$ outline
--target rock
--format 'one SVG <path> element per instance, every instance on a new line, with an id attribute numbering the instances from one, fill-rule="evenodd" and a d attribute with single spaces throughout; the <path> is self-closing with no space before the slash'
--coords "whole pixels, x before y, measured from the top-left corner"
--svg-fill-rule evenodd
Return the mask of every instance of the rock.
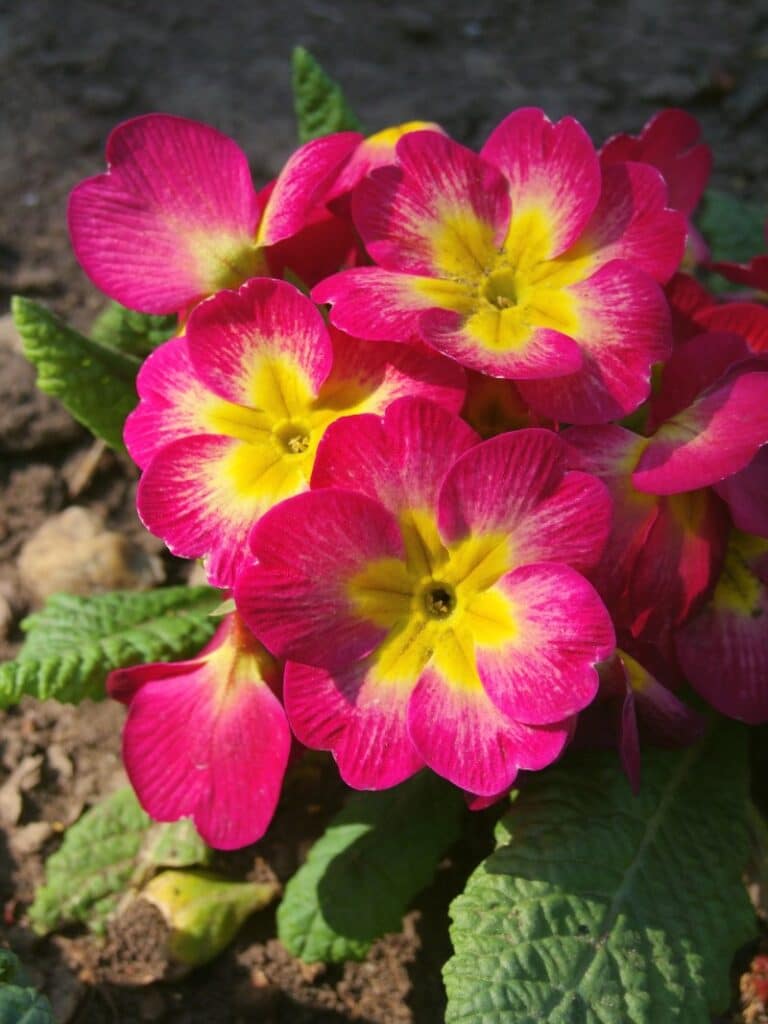
<path id="1" fill-rule="evenodd" d="M 151 555 L 119 533 L 106 529 L 101 517 L 91 510 L 78 506 L 72 506 L 43 523 L 22 547 L 18 562 L 19 574 L 23 585 L 37 603 L 42 604 L 46 598 L 58 592 L 86 595 L 118 589 L 147 589 L 161 581 L 164 575 L 160 559 Z"/>
<path id="2" fill-rule="evenodd" d="M 38 852 L 45 842 L 54 834 L 54 830 L 49 823 L 40 821 L 17 827 L 10 833 L 9 844 L 12 852 L 18 858 L 26 857 Z"/>
<path id="3" fill-rule="evenodd" d="M 16 825 L 21 815 L 23 806 L 22 793 L 31 790 L 40 782 L 42 770 L 43 755 L 31 755 L 24 758 L 15 768 L 0 788 L 0 822 L 8 827 Z"/>

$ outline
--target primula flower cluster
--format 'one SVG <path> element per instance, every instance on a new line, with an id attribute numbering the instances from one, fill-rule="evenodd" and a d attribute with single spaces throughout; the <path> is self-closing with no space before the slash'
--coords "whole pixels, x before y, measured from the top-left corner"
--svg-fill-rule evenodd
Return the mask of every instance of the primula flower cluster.
<path id="1" fill-rule="evenodd" d="M 140 401 L 125 425 L 125 443 L 142 472 L 137 501 L 140 519 L 179 556 L 203 559 L 210 582 L 235 600 L 210 644 L 192 661 L 120 669 L 107 680 L 110 694 L 129 705 L 123 746 L 128 774 L 146 810 L 160 821 L 190 816 L 209 844 L 230 849 L 259 839 L 274 813 L 292 746 L 331 751 L 347 784 L 366 790 L 393 786 L 421 769 L 434 771 L 465 791 L 470 807 L 484 806 L 509 789 L 520 771 L 544 770 L 571 744 L 615 744 L 634 787 L 640 785 L 640 743 L 686 744 L 700 736 L 704 720 L 685 698 L 689 686 L 720 712 L 751 723 L 768 720 L 768 313 L 760 298 L 720 303 L 683 270 L 709 258 L 692 220 L 712 162 L 696 121 L 682 111 L 663 111 L 636 136 L 615 136 L 599 151 L 572 117 L 553 124 L 540 109 L 511 112 L 476 153 L 428 122 L 410 122 L 367 137 L 347 131 L 299 147 L 275 180 L 257 192 L 238 145 L 212 128 L 176 117 L 149 115 L 117 127 L 107 145 L 108 171 L 76 187 L 68 211 L 74 248 L 83 268 L 106 294 L 136 311 L 178 314 L 179 331 L 146 359 L 136 383 Z M 765 256 L 745 266 L 715 265 L 724 275 L 760 289 Z"/>

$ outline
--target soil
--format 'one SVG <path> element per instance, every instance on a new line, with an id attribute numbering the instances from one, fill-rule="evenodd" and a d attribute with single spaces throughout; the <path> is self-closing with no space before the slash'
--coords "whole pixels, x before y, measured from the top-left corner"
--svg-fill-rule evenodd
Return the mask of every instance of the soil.
<path id="1" fill-rule="evenodd" d="M 458 139 L 476 146 L 510 109 L 527 104 L 544 107 L 553 118 L 572 113 L 600 140 L 617 130 L 636 131 L 659 106 L 682 105 L 698 116 L 715 154 L 714 184 L 765 202 L 768 198 L 768 11 L 759 3 L 724 0 L 570 0 L 464 0 L 379 4 L 370 0 L 222 5 L 209 0 L 90 0 L 3 2 L 0 7 L 0 659 L 13 656 L 21 638 L 18 621 L 34 606 L 15 563 L 24 541 L 52 515 L 77 502 L 98 513 L 107 525 L 156 556 L 159 547 L 141 531 L 132 507 L 136 473 L 129 461 L 99 450 L 58 404 L 34 391 L 34 374 L 19 354 L 6 308 L 15 291 L 42 301 L 83 329 L 104 304 L 70 254 L 64 215 L 67 193 L 79 179 L 102 170 L 104 139 L 116 121 L 156 109 L 208 121 L 236 138 L 249 155 L 257 182 L 273 176 L 295 143 L 288 61 L 292 45 L 303 44 L 341 81 L 352 104 L 370 129 L 417 117 L 440 121 Z M 291 958 L 276 940 L 273 909 L 256 915 L 228 951 L 208 967 L 178 982 L 162 981 L 162 924 L 151 910 L 138 911 L 102 944 L 76 931 L 39 941 L 26 926 L 25 912 L 47 856 L 79 813 L 124 782 L 119 753 L 122 709 L 107 703 L 72 708 L 27 702 L 0 717 L 0 788 L 14 774 L 10 825 L 0 835 L 0 938 L 14 947 L 53 1002 L 58 1021 L 82 1024 L 143 1021 L 206 1022 L 440 1024 L 445 1009 L 439 969 L 449 950 L 445 909 L 467 870 L 489 844 L 492 813 L 478 816 L 472 843 L 453 850 L 434 883 L 405 917 L 401 932 L 382 938 L 363 963 L 308 967 Z M 268 838 L 229 860 L 234 875 L 268 871 L 285 882 L 344 797 L 329 762 L 319 759 L 294 771 Z M 180 581 L 188 569 L 164 555 L 165 580 Z"/>

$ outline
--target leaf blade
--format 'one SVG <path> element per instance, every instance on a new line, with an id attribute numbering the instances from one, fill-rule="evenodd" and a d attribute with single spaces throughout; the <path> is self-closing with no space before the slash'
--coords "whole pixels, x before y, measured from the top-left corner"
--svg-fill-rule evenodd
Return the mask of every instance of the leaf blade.
<path id="1" fill-rule="evenodd" d="M 415 894 L 428 884 L 441 854 L 457 838 L 463 805 L 462 795 L 426 770 L 390 791 L 355 794 L 311 850 L 307 861 L 286 886 L 285 895 L 277 913 L 278 936 L 291 953 L 308 962 L 363 959 L 375 939 L 387 931 L 399 929 L 402 915 Z"/>
<path id="2" fill-rule="evenodd" d="M 447 1024 L 532 1024 L 536 1022 L 605 1024 L 618 1020 L 641 1024 L 672 1018 L 688 1024 L 709 1024 L 709 1008 L 728 999 L 727 965 L 736 946 L 748 938 L 755 921 L 739 876 L 747 851 L 746 813 L 730 826 L 724 843 L 713 843 L 710 813 L 731 813 L 735 800 L 746 806 L 748 773 L 741 731 L 728 728 L 728 739 L 710 736 L 703 744 L 678 755 L 653 752 L 644 759 L 644 786 L 636 804 L 609 756 L 572 759 L 531 782 L 499 826 L 497 850 L 472 875 L 465 891 L 452 905 L 454 955 L 443 970 L 448 996 Z"/>
<path id="3" fill-rule="evenodd" d="M 123 451 L 122 432 L 125 418 L 137 403 L 135 380 L 141 361 L 135 357 L 87 338 L 75 331 L 45 308 L 21 296 L 13 296 L 11 306 L 14 322 L 21 336 L 24 353 L 37 370 L 37 386 L 47 394 L 59 399 L 77 420 L 116 450 Z"/>
<path id="4" fill-rule="evenodd" d="M 24 695 L 75 703 L 85 698 L 98 699 L 103 696 L 103 681 L 110 670 L 138 663 L 179 659 L 195 653 L 213 634 L 217 623 L 209 615 L 220 600 L 220 594 L 211 587 L 165 587 L 150 592 L 120 591 L 84 598 L 63 594 L 52 596 L 42 610 L 30 616 L 21 624 L 28 637 L 17 659 L 0 666 L 0 709 L 14 704 Z"/>
<path id="5" fill-rule="evenodd" d="M 320 64 L 305 48 L 299 46 L 294 48 L 292 56 L 292 88 L 299 140 L 303 143 L 322 136 L 347 130 L 360 131 L 360 122 L 345 100 L 341 87 L 328 75 Z"/>

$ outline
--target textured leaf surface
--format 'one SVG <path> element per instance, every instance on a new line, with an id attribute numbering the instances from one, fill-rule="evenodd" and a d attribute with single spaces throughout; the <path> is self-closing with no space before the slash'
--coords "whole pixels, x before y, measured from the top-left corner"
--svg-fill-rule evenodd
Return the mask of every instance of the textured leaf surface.
<path id="1" fill-rule="evenodd" d="M 136 357 L 87 338 L 71 328 L 45 308 L 25 298 L 14 296 L 12 303 L 13 318 L 21 336 L 25 355 L 37 369 L 37 385 L 42 391 L 59 399 L 76 419 L 115 449 L 123 450 L 122 434 L 125 418 L 138 401 L 134 383 L 141 362 Z"/>
<path id="2" fill-rule="evenodd" d="M 400 929 L 402 915 L 413 897 L 430 882 L 441 855 L 457 837 L 464 803 L 460 793 L 426 770 L 397 787 L 383 792 L 355 794 L 309 853 L 308 860 L 288 884 L 278 914 L 278 935 L 290 952 L 308 962 L 364 958 L 373 941 L 385 932 Z"/>
<path id="3" fill-rule="evenodd" d="M 47 999 L 32 988 L 18 959 L 10 950 L 0 948 L 0 1024 L 55 1024 L 51 1007 Z"/>
<path id="4" fill-rule="evenodd" d="M 18 959 L 10 950 L 0 948 L 0 1024 L 55 1024 L 51 1007 L 47 999 L 31 987 Z"/>
<path id="5" fill-rule="evenodd" d="M 294 103 L 299 139 L 302 143 L 331 133 L 349 130 L 360 130 L 360 123 L 346 102 L 340 86 L 330 77 L 310 53 L 302 47 L 296 47 L 293 52 L 292 63 L 292 79 Z"/>
<path id="6" fill-rule="evenodd" d="M 762 205 L 738 198 L 728 193 L 710 188 L 706 193 L 698 220 L 699 226 L 710 247 L 713 261 L 747 262 L 753 257 L 765 251 L 764 224 L 768 212 Z"/>
<path id="7" fill-rule="evenodd" d="M 497 829 L 498 848 L 472 875 L 464 893 L 451 904 L 454 953 L 444 970 L 448 999 L 447 1024 L 658 1024 L 710 1024 L 710 1007 L 723 1008 L 729 998 L 728 971 L 733 952 L 755 932 L 755 919 L 739 876 L 748 853 L 746 736 L 738 726 L 722 726 L 697 747 L 679 753 L 644 753 L 642 792 L 634 798 L 612 755 L 573 757 L 551 771 L 532 778 Z"/>
<path id="8" fill-rule="evenodd" d="M 160 344 L 172 336 L 177 331 L 178 319 L 175 315 L 153 315 L 130 310 L 113 300 L 95 320 L 90 331 L 91 340 L 143 359 Z"/>
<path id="9" fill-rule="evenodd" d="M 102 931 L 105 920 L 133 875 L 139 850 L 151 821 L 140 806 L 132 790 L 126 786 L 84 814 L 66 833 L 61 846 L 46 862 L 46 883 L 37 890 L 33 904 L 29 907 L 29 917 L 36 931 L 44 933 L 62 925 L 74 922 L 86 923 L 93 931 Z"/>
<path id="10" fill-rule="evenodd" d="M 18 701 L 23 694 L 73 703 L 86 698 L 97 699 L 104 696 L 103 686 L 107 673 L 114 668 L 161 660 L 177 660 L 197 652 L 213 633 L 217 621 L 209 616 L 220 600 L 219 592 L 209 587 L 171 587 L 148 592 L 117 592 L 85 598 L 68 595 L 56 595 L 50 598 L 43 610 L 30 616 L 21 624 L 28 637 L 17 659 L 0 666 L 0 707 L 6 707 Z"/>

